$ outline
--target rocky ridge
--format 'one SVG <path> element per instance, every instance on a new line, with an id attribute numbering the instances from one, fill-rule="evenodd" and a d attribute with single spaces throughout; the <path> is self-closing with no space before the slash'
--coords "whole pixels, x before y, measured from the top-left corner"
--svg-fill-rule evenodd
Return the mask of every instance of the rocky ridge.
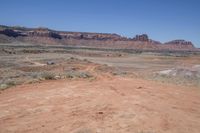
<path id="1" fill-rule="evenodd" d="M 100 33 L 78 32 L 73 32 L 57 31 L 42 27 L 38 28 L 13 27 L 5 26 L 0 26 L 0 43 L 8 43 L 17 41 L 20 42 L 39 44 L 48 44 L 59 45 L 78 46 L 104 48 L 130 49 L 153 50 L 197 50 L 192 43 L 193 42 L 182 40 L 175 40 L 167 42 L 163 44 L 158 41 L 153 40 L 149 38 L 147 34 L 137 35 L 135 37 L 131 38 L 123 37 L 117 34 L 105 33 Z"/>

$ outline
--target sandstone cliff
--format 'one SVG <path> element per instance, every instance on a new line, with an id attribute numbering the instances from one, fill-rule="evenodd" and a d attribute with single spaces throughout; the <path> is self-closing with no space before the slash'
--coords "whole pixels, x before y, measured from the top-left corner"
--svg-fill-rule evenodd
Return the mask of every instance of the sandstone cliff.
<path id="1" fill-rule="evenodd" d="M 117 34 L 103 33 L 99 33 L 77 32 L 71 32 L 57 31 L 46 28 L 34 28 L 16 27 L 0 26 L 0 43 L 9 43 L 17 41 L 17 42 L 28 43 L 39 44 L 60 45 L 74 46 L 83 47 L 106 48 L 119 49 L 130 49 L 151 50 L 197 50 L 191 42 L 183 40 L 178 40 L 170 41 L 166 43 L 163 44 L 158 41 L 153 40 L 149 38 L 147 34 L 137 35 L 133 38 L 129 38 L 123 37 Z"/>

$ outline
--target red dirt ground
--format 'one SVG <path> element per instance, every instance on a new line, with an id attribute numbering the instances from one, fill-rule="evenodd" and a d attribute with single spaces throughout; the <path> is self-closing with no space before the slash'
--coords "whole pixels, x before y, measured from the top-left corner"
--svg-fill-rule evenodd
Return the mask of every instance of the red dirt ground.
<path id="1" fill-rule="evenodd" d="M 83 79 L 75 80 L 67 80 L 45 81 L 41 83 L 23 85 L 12 88 L 1 92 L 0 97 L 0 133 L 83 133 L 200 133 L 200 90 L 193 88 L 182 87 L 173 85 L 159 83 L 135 78 L 117 77 L 103 77 L 103 76 L 92 81 Z"/>

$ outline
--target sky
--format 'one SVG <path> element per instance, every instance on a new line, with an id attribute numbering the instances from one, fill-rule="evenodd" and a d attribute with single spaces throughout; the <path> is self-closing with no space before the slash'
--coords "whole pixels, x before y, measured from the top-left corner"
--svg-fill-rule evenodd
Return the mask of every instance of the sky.
<path id="1" fill-rule="evenodd" d="M 184 39 L 193 42 L 195 46 L 200 48 L 200 0 L 0 0 L 0 25 L 16 26 L 35 27 L 46 27 L 57 30 L 68 31 L 98 32 L 109 33 L 116 33 L 128 37 L 133 37 L 137 34 L 148 34 L 151 39 L 157 40 L 163 42 L 170 41 L 176 39 Z"/>

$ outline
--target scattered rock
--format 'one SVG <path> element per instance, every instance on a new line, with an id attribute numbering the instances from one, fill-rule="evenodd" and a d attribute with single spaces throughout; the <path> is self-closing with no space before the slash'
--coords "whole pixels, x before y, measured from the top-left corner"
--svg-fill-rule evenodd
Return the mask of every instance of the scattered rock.
<path id="1" fill-rule="evenodd" d="M 142 89 L 142 87 L 140 86 L 138 87 L 136 88 L 138 89 Z"/>
<path id="2" fill-rule="evenodd" d="M 47 65 L 54 65 L 56 63 L 53 61 L 47 61 Z"/>
<path id="3" fill-rule="evenodd" d="M 99 112 L 97 113 L 99 114 L 103 114 L 103 112 L 101 111 Z"/>

